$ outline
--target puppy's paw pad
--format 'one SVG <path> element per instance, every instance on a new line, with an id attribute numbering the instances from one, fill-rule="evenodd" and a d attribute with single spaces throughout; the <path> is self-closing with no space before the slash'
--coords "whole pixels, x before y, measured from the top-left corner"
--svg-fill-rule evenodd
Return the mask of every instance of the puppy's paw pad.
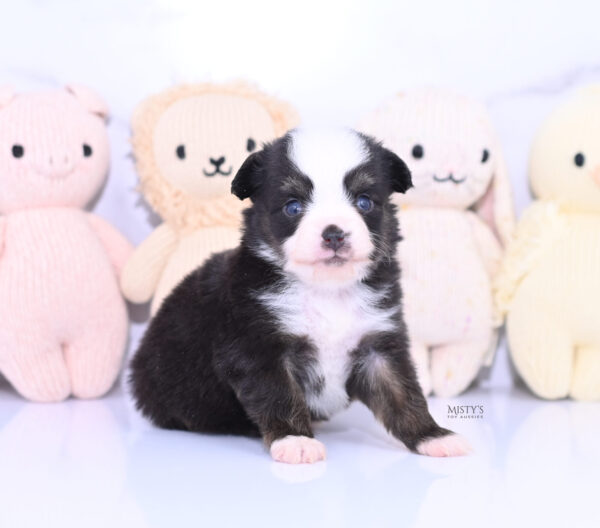
<path id="1" fill-rule="evenodd" d="M 440 457 L 461 456 L 466 455 L 472 452 L 472 448 L 466 439 L 459 435 L 453 433 L 442 437 L 432 438 L 421 442 L 417 447 L 417 452 L 423 455 L 435 457 Z"/>
<path id="2" fill-rule="evenodd" d="M 309 463 L 313 463 L 326 459 L 326 453 L 325 446 L 316 439 L 303 436 L 286 436 L 286 437 L 276 440 L 271 444 L 270 452 L 272 457 L 275 461 L 292 464 Z"/>

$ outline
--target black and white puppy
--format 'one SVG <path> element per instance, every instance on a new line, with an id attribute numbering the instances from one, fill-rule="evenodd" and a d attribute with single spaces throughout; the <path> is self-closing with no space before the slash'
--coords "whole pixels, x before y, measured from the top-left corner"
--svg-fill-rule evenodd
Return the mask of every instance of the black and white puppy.
<path id="1" fill-rule="evenodd" d="M 411 185 L 410 172 L 398 157 L 369 138 L 350 130 L 310 132 L 295 130 L 247 158 L 232 183 L 232 192 L 241 199 L 250 198 L 253 205 L 245 211 L 244 235 L 238 248 L 212 256 L 204 265 L 185 278 L 163 304 L 151 323 L 132 363 L 131 381 L 138 408 L 158 426 L 192 431 L 262 436 L 275 460 L 291 463 L 314 462 L 325 458 L 325 447 L 313 437 L 311 420 L 326 419 L 356 399 L 367 405 L 386 428 L 412 451 L 434 456 L 462 455 L 469 450 L 464 439 L 437 425 L 430 415 L 409 357 L 406 331 L 401 312 L 398 264 L 395 259 L 398 230 L 394 207 L 389 200 L 391 192 L 405 192 Z"/>

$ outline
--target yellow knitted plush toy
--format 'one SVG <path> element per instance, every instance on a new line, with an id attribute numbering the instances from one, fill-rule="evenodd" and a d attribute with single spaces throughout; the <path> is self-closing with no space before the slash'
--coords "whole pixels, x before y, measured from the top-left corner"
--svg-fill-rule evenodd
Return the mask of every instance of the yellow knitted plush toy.
<path id="1" fill-rule="evenodd" d="M 507 334 L 512 358 L 519 373 L 534 393 L 541 397 L 551 399 L 568 396 L 582 400 L 600 400 L 600 95 L 600 85 L 586 88 L 556 110 L 543 125 L 533 144 L 529 167 L 531 187 L 538 200 L 526 210 L 519 223 L 514 241 L 509 245 L 495 286 L 497 302 L 507 317 Z"/>
<path id="2" fill-rule="evenodd" d="M 145 100 L 136 111 L 133 118 L 133 150 L 139 175 L 142 194 L 164 221 L 136 250 L 123 271 L 121 284 L 125 297 L 135 303 L 147 302 L 153 297 L 151 312 L 155 313 L 163 300 L 185 275 L 200 265 L 210 254 L 237 246 L 242 209 L 248 205 L 230 194 L 231 180 L 246 157 L 263 143 L 278 137 L 297 124 L 297 113 L 287 104 L 273 98 L 244 83 L 202 84 L 178 86 Z"/>

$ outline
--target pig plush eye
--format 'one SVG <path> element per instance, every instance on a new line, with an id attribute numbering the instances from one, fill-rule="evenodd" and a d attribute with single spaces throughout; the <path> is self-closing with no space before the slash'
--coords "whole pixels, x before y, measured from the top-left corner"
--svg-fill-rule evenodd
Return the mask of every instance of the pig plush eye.
<path id="1" fill-rule="evenodd" d="M 12 146 L 12 153 L 13 157 L 17 158 L 21 158 L 24 154 L 24 150 L 23 146 L 16 144 Z"/>
<path id="2" fill-rule="evenodd" d="M 186 155 L 186 152 L 185 147 L 182 143 L 181 145 L 178 145 L 176 149 L 176 154 L 178 158 L 182 160 L 185 159 Z"/>
<path id="3" fill-rule="evenodd" d="M 486 163 L 486 162 L 489 158 L 489 151 L 486 149 L 484 149 L 482 154 L 481 163 Z"/>
<path id="4" fill-rule="evenodd" d="M 93 151 L 92 150 L 91 146 L 90 146 L 87 144 L 83 144 L 83 154 L 85 157 L 89 157 L 91 156 Z"/>

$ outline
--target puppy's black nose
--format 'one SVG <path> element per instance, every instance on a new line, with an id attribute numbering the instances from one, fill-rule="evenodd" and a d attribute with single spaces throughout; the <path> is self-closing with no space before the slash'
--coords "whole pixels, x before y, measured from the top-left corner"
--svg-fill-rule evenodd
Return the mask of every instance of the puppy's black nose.
<path id="1" fill-rule="evenodd" d="M 333 249 L 335 251 L 342 247 L 345 242 L 345 237 L 344 233 L 338 226 L 334 225 L 329 225 L 323 230 L 322 235 L 323 241 L 323 245 L 327 248 Z"/>
<path id="2" fill-rule="evenodd" d="M 212 158 L 209 158 L 211 164 L 212 164 L 218 169 L 225 161 L 225 157 L 223 156 L 219 157 L 221 158 L 216 159 Z"/>

